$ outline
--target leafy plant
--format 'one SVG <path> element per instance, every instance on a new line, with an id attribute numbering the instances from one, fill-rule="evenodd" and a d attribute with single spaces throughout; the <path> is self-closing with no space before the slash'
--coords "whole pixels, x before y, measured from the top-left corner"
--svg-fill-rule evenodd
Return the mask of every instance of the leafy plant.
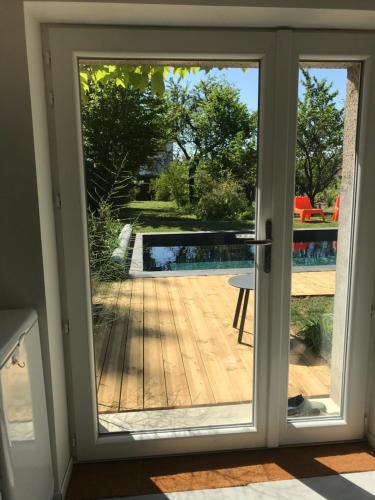
<path id="1" fill-rule="evenodd" d="M 105 85 L 114 83 L 118 87 L 123 88 L 132 87 L 141 91 L 145 90 L 149 86 L 152 92 L 161 95 L 165 92 L 165 80 L 172 70 L 174 74 L 179 76 L 180 79 L 184 78 L 190 74 L 195 74 L 199 71 L 204 71 L 206 74 L 210 72 L 212 68 L 208 67 L 187 66 L 175 67 L 160 65 L 122 65 L 120 64 L 116 65 L 110 64 L 92 65 L 80 64 L 80 82 L 83 100 L 85 99 L 90 89 L 90 85 L 100 83 Z M 247 68 L 243 67 L 243 71 L 246 72 Z"/>
<path id="2" fill-rule="evenodd" d="M 332 346 L 333 318 L 333 311 L 334 297 L 317 296 L 315 297 L 293 297 L 291 304 L 291 323 L 292 331 L 297 337 L 301 338 L 312 351 L 316 354 L 322 355 L 326 357 L 330 355 Z"/>
<path id="3" fill-rule="evenodd" d="M 157 154 L 165 148 L 166 141 L 165 114 L 165 104 L 163 99 L 152 93 L 150 88 L 146 88 L 142 91 L 129 87 L 125 88 L 116 85 L 115 81 L 109 81 L 105 85 L 100 81 L 90 81 L 86 96 L 86 100 L 82 105 L 82 131 L 89 206 L 91 210 L 95 210 L 100 200 L 106 200 L 115 208 L 132 199 L 136 185 L 138 172 L 141 166 L 149 165 Z M 109 200 L 109 190 L 113 199 Z M 112 187 L 116 184 L 116 190 Z"/>
<path id="4" fill-rule="evenodd" d="M 243 189 L 239 183 L 231 179 L 228 179 L 224 181 L 214 182 L 213 187 L 210 191 L 205 192 L 200 198 L 196 208 L 196 212 L 197 216 L 206 219 L 233 219 L 246 209 L 248 203 Z"/>
<path id="5" fill-rule="evenodd" d="M 97 283 L 103 281 L 110 281 L 124 278 L 125 266 L 117 262 L 113 262 L 111 258 L 113 252 L 118 244 L 118 237 L 122 227 L 122 223 L 113 214 L 113 210 L 110 204 L 105 201 L 101 201 L 95 211 L 89 209 L 87 218 L 88 226 L 88 235 L 90 262 L 90 269 L 93 286 Z"/>
<path id="6" fill-rule="evenodd" d="M 249 205 L 244 211 L 239 214 L 239 219 L 242 220 L 248 220 L 253 221 L 255 217 L 255 208 L 253 205 Z"/>
<path id="7" fill-rule="evenodd" d="M 334 206 L 337 197 L 340 191 L 339 190 L 336 186 L 332 186 L 323 191 L 322 196 L 322 200 L 324 204 L 328 207 L 330 207 Z"/>
<path id="8" fill-rule="evenodd" d="M 321 327 L 319 321 L 311 319 L 306 321 L 304 328 L 299 332 L 299 336 L 303 339 L 305 343 L 311 350 L 315 354 L 320 354 L 322 341 L 322 336 Z"/>
<path id="9" fill-rule="evenodd" d="M 169 164 L 167 168 L 156 178 L 151 182 L 151 189 L 156 200 L 161 201 L 175 201 L 178 207 L 185 207 L 188 203 L 188 167 L 186 162 L 176 161 Z"/>

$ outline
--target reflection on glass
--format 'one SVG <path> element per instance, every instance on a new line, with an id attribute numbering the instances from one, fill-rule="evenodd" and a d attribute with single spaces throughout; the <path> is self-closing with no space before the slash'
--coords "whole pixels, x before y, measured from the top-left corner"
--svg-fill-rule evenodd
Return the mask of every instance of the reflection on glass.
<path id="1" fill-rule="evenodd" d="M 98 409 L 100 432 L 111 432 L 194 427 L 251 423 L 253 411 L 254 319 L 254 248 L 235 237 L 237 233 L 248 233 L 255 226 L 258 129 L 258 94 L 259 68 L 257 62 L 235 65 L 227 62 L 199 67 L 194 63 L 183 63 L 177 67 L 150 63 L 107 65 L 99 61 L 82 61 L 80 66 L 82 98 L 82 131 L 86 176 L 88 225 Z M 228 281 L 235 275 L 245 277 L 244 281 Z"/>
<path id="2" fill-rule="evenodd" d="M 357 122 L 361 64 L 343 63 L 302 63 L 300 69 L 296 166 L 296 196 L 294 202 L 294 231 L 290 339 L 288 406 L 288 418 L 336 417 L 341 415 L 344 378 L 344 365 L 347 334 L 346 324 L 351 253 L 351 236 L 356 160 Z"/>

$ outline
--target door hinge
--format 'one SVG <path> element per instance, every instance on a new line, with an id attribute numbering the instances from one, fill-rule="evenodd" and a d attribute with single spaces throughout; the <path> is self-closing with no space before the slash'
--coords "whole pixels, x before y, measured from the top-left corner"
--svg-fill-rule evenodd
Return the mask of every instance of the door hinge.
<path id="1" fill-rule="evenodd" d="M 54 93 L 51 91 L 49 91 L 48 96 L 48 101 L 51 107 L 55 106 L 54 105 Z"/>
<path id="2" fill-rule="evenodd" d="M 46 66 L 51 66 L 51 55 L 50 50 L 49 52 L 48 50 L 44 52 L 44 59 Z"/>
<path id="3" fill-rule="evenodd" d="M 69 321 L 63 321 L 62 324 L 63 329 L 63 333 L 66 335 L 69 335 L 70 329 Z"/>
<path id="4" fill-rule="evenodd" d="M 62 204 L 61 197 L 60 193 L 57 193 L 55 196 L 55 206 L 57 209 L 61 209 Z"/>
<path id="5" fill-rule="evenodd" d="M 73 434 L 71 438 L 71 445 L 73 449 L 75 449 L 77 445 L 77 439 L 75 434 Z"/>
<path id="6" fill-rule="evenodd" d="M 371 317 L 372 319 L 375 318 L 375 305 L 372 305 L 371 308 Z"/>

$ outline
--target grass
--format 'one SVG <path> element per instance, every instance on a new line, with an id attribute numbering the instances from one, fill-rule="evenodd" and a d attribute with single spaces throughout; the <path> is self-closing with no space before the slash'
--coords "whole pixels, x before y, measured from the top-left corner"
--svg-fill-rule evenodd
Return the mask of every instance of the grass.
<path id="1" fill-rule="evenodd" d="M 296 335 L 306 326 L 309 321 L 314 322 L 318 322 L 322 314 L 327 313 L 333 313 L 334 296 L 310 296 L 308 297 L 293 297 L 291 301 L 291 329 L 293 334 Z"/>
<path id="2" fill-rule="evenodd" d="M 121 217 L 124 221 L 133 223 L 134 231 L 138 233 L 151 232 L 168 232 L 193 231 L 248 230 L 254 226 L 254 221 L 250 220 L 201 220 L 192 214 L 177 208 L 174 202 L 152 201 L 134 201 L 127 204 L 126 208 L 121 212 Z M 332 209 L 324 209 L 328 215 L 326 223 L 321 222 L 319 218 L 313 219 L 309 222 L 301 223 L 298 218 L 294 218 L 294 228 L 304 228 L 337 227 L 337 222 L 331 222 Z"/>
<path id="3" fill-rule="evenodd" d="M 201 220 L 192 214 L 177 208 L 174 202 L 152 201 L 135 201 L 127 204 L 126 208 L 122 211 L 121 216 L 125 221 L 133 221 L 133 225 L 135 233 L 154 232 L 169 232 L 192 231 L 239 230 L 247 230 L 253 226 L 253 221 L 223 220 Z"/>
<path id="4" fill-rule="evenodd" d="M 300 222 L 299 216 L 294 216 L 294 222 L 293 224 L 294 228 L 334 228 L 338 227 L 338 223 L 336 221 L 332 221 L 332 217 L 334 208 L 332 207 L 322 207 L 326 218 L 326 222 L 323 222 L 320 217 L 316 216 L 312 216 L 311 221 L 305 221 L 304 223 Z"/>

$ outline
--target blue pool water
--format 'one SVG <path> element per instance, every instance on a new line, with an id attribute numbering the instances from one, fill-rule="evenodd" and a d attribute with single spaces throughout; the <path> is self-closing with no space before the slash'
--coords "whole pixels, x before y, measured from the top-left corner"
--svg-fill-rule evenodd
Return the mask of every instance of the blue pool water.
<path id="1" fill-rule="evenodd" d="M 238 244 L 183 245 L 161 246 L 152 246 L 145 244 L 143 248 L 143 271 L 172 271 L 218 269 L 229 269 L 254 267 L 255 247 L 250 245 Z M 300 266 L 304 267 L 315 266 L 336 265 L 336 241 L 316 241 L 314 242 L 294 242 L 293 247 L 293 266 Z"/>

